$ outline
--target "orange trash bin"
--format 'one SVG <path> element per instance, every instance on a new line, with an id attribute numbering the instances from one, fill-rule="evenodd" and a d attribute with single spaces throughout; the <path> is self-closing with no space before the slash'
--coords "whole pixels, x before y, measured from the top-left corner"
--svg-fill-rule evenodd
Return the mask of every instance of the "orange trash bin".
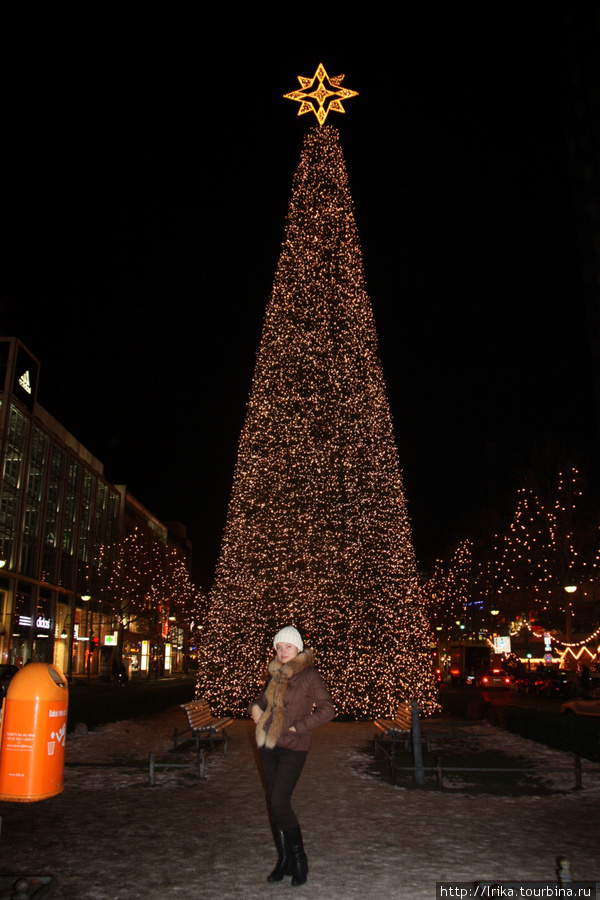
<path id="1" fill-rule="evenodd" d="M 10 683 L 2 708 L 0 751 L 0 800 L 31 802 L 48 798 L 62 792 L 68 707 L 68 685 L 64 676 L 56 666 L 46 663 L 30 663 L 14 675 Z"/>

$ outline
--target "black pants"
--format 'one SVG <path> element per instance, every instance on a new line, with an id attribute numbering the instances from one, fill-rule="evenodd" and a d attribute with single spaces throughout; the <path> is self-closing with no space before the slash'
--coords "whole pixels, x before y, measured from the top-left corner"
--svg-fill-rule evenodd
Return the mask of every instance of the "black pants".
<path id="1" fill-rule="evenodd" d="M 260 748 L 259 754 L 270 800 L 272 820 L 274 824 L 284 831 L 288 831 L 298 826 L 298 820 L 291 806 L 291 797 L 304 765 L 307 755 L 307 751 L 297 751 L 275 747 L 271 749 Z"/>

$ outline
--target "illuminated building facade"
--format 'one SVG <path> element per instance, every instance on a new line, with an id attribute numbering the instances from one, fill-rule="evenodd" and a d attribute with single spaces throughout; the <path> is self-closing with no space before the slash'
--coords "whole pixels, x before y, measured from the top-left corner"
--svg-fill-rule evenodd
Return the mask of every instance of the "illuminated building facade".
<path id="1" fill-rule="evenodd" d="M 129 676 L 159 674 L 182 668 L 189 622 L 186 610 L 193 605 L 194 588 L 189 579 L 191 548 L 182 523 L 172 523 L 173 539 L 169 528 L 127 492 L 125 485 L 113 485 L 105 478 L 102 464 L 36 401 L 40 364 L 17 338 L 0 338 L 0 663 L 52 662 L 68 675 L 86 673 L 110 678 L 121 660 Z"/>
<path id="2" fill-rule="evenodd" d="M 40 364 L 17 338 L 0 338 L 0 476 L 0 661 L 22 664 L 28 661 L 53 661 L 66 672 L 82 671 L 87 661 L 90 632 L 100 640 L 104 626 L 99 600 L 93 598 L 101 546 L 117 539 L 121 528 L 123 503 L 121 493 L 105 479 L 101 463 L 36 402 Z"/>

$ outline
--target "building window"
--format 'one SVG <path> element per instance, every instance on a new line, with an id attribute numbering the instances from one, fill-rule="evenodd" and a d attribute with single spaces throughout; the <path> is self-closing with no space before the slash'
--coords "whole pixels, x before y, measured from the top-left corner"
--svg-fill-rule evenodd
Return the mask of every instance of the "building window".
<path id="1" fill-rule="evenodd" d="M 78 510 L 80 505 L 81 466 L 73 460 L 70 460 L 68 469 L 67 486 L 65 501 L 65 515 L 62 542 L 61 567 L 59 577 L 60 584 L 67 589 L 74 589 L 75 571 L 74 567 L 76 547 Z"/>
<path id="2" fill-rule="evenodd" d="M 6 562 L 8 568 L 15 568 L 17 545 L 17 537 L 20 515 L 20 491 L 29 434 L 29 420 L 12 405 L 10 407 L 2 474 L 2 491 L 0 499 L 0 555 Z"/>
<path id="3" fill-rule="evenodd" d="M 34 426 L 27 478 L 27 487 L 25 495 L 25 506 L 23 514 L 22 537 L 19 572 L 33 578 L 38 578 L 39 554 L 41 543 L 41 536 L 43 507 L 42 503 L 46 470 L 49 440 L 46 434 Z"/>
<path id="4" fill-rule="evenodd" d="M 53 445 L 52 449 L 47 492 L 43 547 L 42 552 L 42 581 L 57 584 L 60 541 L 62 528 L 61 517 L 63 492 L 64 488 L 65 453 L 58 445 Z"/>

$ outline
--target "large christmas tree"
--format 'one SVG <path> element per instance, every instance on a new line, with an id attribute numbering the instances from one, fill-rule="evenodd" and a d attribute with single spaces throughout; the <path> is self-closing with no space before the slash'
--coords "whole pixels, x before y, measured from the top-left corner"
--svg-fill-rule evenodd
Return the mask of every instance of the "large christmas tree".
<path id="1" fill-rule="evenodd" d="M 428 646 L 429 629 L 420 601 L 414 552 L 372 311 L 366 288 L 357 228 L 337 129 L 317 124 L 306 135 L 288 212 L 286 233 L 267 310 L 244 427 L 242 431 L 226 527 L 202 639 L 198 691 L 215 709 L 242 712 L 263 681 L 274 633 L 287 623 L 303 627 L 339 713 L 374 716 L 391 714 L 402 699 L 416 699 L 427 712 L 436 707 L 435 690 Z"/>

